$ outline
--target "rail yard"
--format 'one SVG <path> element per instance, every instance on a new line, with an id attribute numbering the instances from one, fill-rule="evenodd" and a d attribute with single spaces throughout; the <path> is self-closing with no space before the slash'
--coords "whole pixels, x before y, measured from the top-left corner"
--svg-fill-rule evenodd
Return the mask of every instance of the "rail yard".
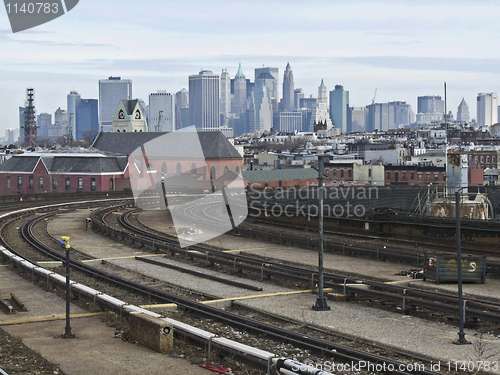
<path id="1" fill-rule="evenodd" d="M 316 219 L 306 220 L 297 216 L 274 218 L 254 214 L 230 232 L 199 244 L 181 247 L 176 239 L 174 225 L 168 212 L 136 209 L 133 198 L 103 197 L 98 200 L 91 199 L 55 204 L 35 203 L 28 207 L 7 206 L 2 217 L 2 278 L 26 280 L 2 284 L 0 298 L 7 302 L 6 312 L 0 315 L 0 325 L 11 335 L 21 337 L 49 362 L 46 373 L 78 374 L 87 366 L 92 366 L 90 373 L 113 373 L 131 366 L 126 360 L 121 368 L 120 357 L 144 358 L 132 366 L 141 373 L 163 373 L 161 368 L 182 369 L 182 373 L 209 373 L 202 366 L 227 367 L 237 374 L 271 373 L 290 359 L 302 365 L 320 366 L 332 373 L 389 373 L 416 374 L 497 372 L 500 311 L 498 261 L 494 250 L 497 236 L 493 224 L 475 230 L 474 223 L 464 223 L 464 252 L 488 255 L 485 283 L 464 284 L 467 338 L 473 345 L 456 346 L 451 343 L 457 338 L 458 314 L 456 283 L 439 284 L 418 278 L 426 254 L 452 252 L 450 223 L 445 220 L 439 229 L 426 235 L 429 226 L 440 227 L 434 220 L 416 222 L 415 218 L 402 219 L 387 212 L 362 219 L 325 218 L 325 285 L 330 311 L 313 311 L 318 281 Z M 162 355 L 136 343 L 129 336 L 129 314 L 138 312 L 168 321 L 174 329 L 174 350 Z M 65 251 L 59 243 L 63 236 L 70 236 L 72 316 L 72 327 L 78 339 L 61 340 L 58 336 L 64 331 L 63 314 L 65 278 Z M 186 222 L 205 221 L 205 225 L 215 225 L 222 213 L 219 206 L 206 202 L 201 206 L 182 206 Z M 10 374 L 17 373 L 15 363 L 7 369 L 0 358 L 0 367 Z M 19 298 L 27 312 L 10 302 Z M 94 347 L 84 346 L 85 338 L 96 341 Z M 96 359 L 90 365 L 89 353 Z M 113 372 L 106 371 L 113 363 Z"/>

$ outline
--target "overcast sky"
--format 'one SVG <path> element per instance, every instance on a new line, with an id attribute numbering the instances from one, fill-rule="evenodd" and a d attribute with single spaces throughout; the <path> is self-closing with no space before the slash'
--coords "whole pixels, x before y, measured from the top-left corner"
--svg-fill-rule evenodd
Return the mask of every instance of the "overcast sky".
<path id="1" fill-rule="evenodd" d="M 279 67 L 281 84 L 284 67 L 290 61 L 296 88 L 302 87 L 306 95 L 316 95 L 322 78 L 330 91 L 338 83 L 350 92 L 350 106 L 370 105 L 377 87 L 376 102 L 406 101 L 417 111 L 417 95 L 444 95 L 443 82 L 448 81 L 448 108 L 454 115 L 463 96 L 468 104 L 472 118 L 476 113 L 476 97 L 479 92 L 500 92 L 500 1 L 490 0 L 461 1 L 347 0 L 248 0 L 150 1 L 124 0 L 80 0 L 79 4 L 67 14 L 53 21 L 29 30 L 12 34 L 5 9 L 0 11 L 0 110 L 0 137 L 5 128 L 18 126 L 18 107 L 24 104 L 26 87 L 35 87 L 36 113 L 53 113 L 59 107 L 66 109 L 66 95 L 72 90 L 78 91 L 83 98 L 98 98 L 98 80 L 112 75 L 133 80 L 133 96 L 147 102 L 149 93 L 164 90 L 173 93 L 188 85 L 188 75 L 197 73 L 203 68 L 219 73 L 226 67 L 233 78 L 240 62 L 247 78 L 254 79 L 254 68 L 264 65 Z"/>

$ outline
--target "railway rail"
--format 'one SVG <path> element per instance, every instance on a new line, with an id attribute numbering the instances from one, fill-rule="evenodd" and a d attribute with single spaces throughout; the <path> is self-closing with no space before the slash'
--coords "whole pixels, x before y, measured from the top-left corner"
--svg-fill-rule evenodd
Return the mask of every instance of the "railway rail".
<path id="1" fill-rule="evenodd" d="M 128 219 L 134 211 L 130 211 L 121 215 L 119 221 L 128 231 L 122 231 L 115 228 L 111 228 L 103 221 L 95 220 L 92 224 L 105 233 L 110 234 L 172 254 L 178 253 L 183 255 L 187 258 L 195 258 L 210 263 L 227 265 L 233 268 L 260 274 L 261 280 L 271 277 L 303 283 L 314 288 L 318 280 L 317 270 L 312 270 L 301 267 L 283 264 L 242 255 L 231 254 L 199 245 L 193 245 L 186 249 L 180 248 L 176 240 L 135 227 Z M 362 280 L 342 275 L 324 272 L 324 286 L 344 295 L 363 296 L 402 304 L 403 311 L 418 307 L 458 315 L 458 298 L 453 295 L 428 291 L 416 288 L 397 286 L 369 280 Z M 493 302 L 470 298 L 466 298 L 466 316 L 471 318 L 496 322 L 500 322 L 500 302 Z"/>
<path id="2" fill-rule="evenodd" d="M 95 268 L 91 266 L 75 260 L 70 260 L 72 268 L 82 271 L 139 293 L 154 297 L 157 300 L 175 303 L 182 308 L 204 316 L 225 321 L 244 330 L 264 334 L 281 342 L 287 342 L 302 348 L 323 354 L 327 354 L 346 361 L 363 362 L 367 361 L 375 366 L 382 365 L 386 368 L 395 370 L 391 373 L 432 375 L 437 373 L 426 370 L 407 371 L 404 363 L 329 342 L 289 331 L 255 320 L 243 317 L 150 287 L 123 278 Z M 251 360 L 254 365 L 269 373 L 271 364 L 277 360 L 273 354 L 248 347 L 227 339 L 219 338 L 208 332 L 193 328 L 179 322 L 164 318 L 173 324 L 175 330 L 196 341 L 225 353 L 230 353 L 245 361 Z M 123 315 L 136 311 L 159 317 L 159 315 L 138 307 L 130 305 L 111 296 L 104 295 L 93 289 L 76 283 L 72 283 L 72 292 L 85 296 L 102 306 Z M 44 269 L 29 261 L 24 259 L 9 249 L 1 247 L 2 256 L 9 258 L 12 263 L 28 270 L 27 274 L 33 277 L 37 276 L 45 281 L 54 283 L 65 284 L 65 278 L 50 271 Z M 26 240 L 33 246 L 58 260 L 64 261 L 63 254 L 42 243 L 33 235 L 32 230 L 37 221 L 43 220 L 45 214 L 28 222 L 23 226 L 21 231 Z M 12 215 L 10 219 L 16 216 Z"/>

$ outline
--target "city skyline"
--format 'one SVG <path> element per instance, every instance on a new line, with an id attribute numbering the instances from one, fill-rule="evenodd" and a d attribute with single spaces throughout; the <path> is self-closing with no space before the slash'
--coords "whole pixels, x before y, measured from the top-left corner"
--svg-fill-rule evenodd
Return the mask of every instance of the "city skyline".
<path id="1" fill-rule="evenodd" d="M 133 97 L 147 100 L 150 93 L 165 90 L 173 95 L 183 88 L 188 88 L 188 77 L 206 68 L 219 75 L 226 68 L 233 79 L 240 62 L 247 77 L 253 80 L 253 69 L 263 66 L 279 68 L 280 86 L 285 66 L 289 62 L 293 71 L 295 88 L 302 88 L 306 97 L 317 94 L 317 88 L 323 78 L 329 92 L 338 84 L 350 93 L 349 105 L 358 107 L 370 105 L 377 87 L 376 102 L 406 101 L 416 112 L 418 96 L 437 95 L 444 97 L 443 81 L 448 85 L 447 109 L 455 115 L 463 96 L 469 105 L 470 117 L 476 118 L 476 99 L 479 92 L 500 92 L 500 54 L 493 47 L 500 35 L 496 19 L 500 12 L 500 4 L 490 1 L 455 1 L 451 7 L 446 1 L 424 1 L 416 3 L 405 1 L 311 1 L 306 8 L 299 1 L 214 1 L 209 4 L 199 1 L 173 2 L 154 1 L 141 4 L 141 17 L 135 17 L 136 1 L 110 1 L 104 4 L 88 0 L 63 17 L 31 30 L 14 34 L 9 30 L 6 12 L 0 12 L 0 43 L 3 52 L 0 58 L 1 108 L 0 131 L 18 124 L 18 107 L 24 104 L 26 87 L 34 87 L 37 113 L 53 113 L 58 107 L 65 108 L 67 95 L 74 89 L 84 98 L 98 98 L 98 80 L 114 75 L 134 81 Z M 230 11 L 243 7 L 245 12 Z M 274 17 L 283 13 L 288 17 Z"/>

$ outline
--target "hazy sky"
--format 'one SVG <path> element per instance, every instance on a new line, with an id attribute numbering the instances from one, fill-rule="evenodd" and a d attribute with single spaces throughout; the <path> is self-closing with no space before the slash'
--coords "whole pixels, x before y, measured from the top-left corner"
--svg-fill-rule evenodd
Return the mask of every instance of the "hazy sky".
<path id="1" fill-rule="evenodd" d="M 476 0 L 472 1 L 336 0 L 265 0 L 213 0 L 185 1 L 80 0 L 79 4 L 67 14 L 51 22 L 14 35 L 10 30 L 6 10 L 0 10 L 0 110 L 0 137 L 5 128 L 18 126 L 18 107 L 24 104 L 26 87 L 35 87 L 36 113 L 53 113 L 59 107 L 66 109 L 66 95 L 72 90 L 78 91 L 83 98 L 98 98 L 98 80 L 112 75 L 133 80 L 133 96 L 147 101 L 149 93 L 164 90 L 173 93 L 188 85 L 188 75 L 197 73 L 203 68 L 219 73 L 226 67 L 233 78 L 240 62 L 247 78 L 254 79 L 254 68 L 264 65 L 278 67 L 280 71 L 280 85 L 286 63 L 290 61 L 296 88 L 302 87 L 306 95 L 316 94 L 322 78 L 330 91 L 338 83 L 350 92 L 350 106 L 370 105 L 377 87 L 376 102 L 404 100 L 417 110 L 417 95 L 444 95 L 443 82 L 448 81 L 448 108 L 454 115 L 463 96 L 474 118 L 476 111 L 476 97 L 479 92 L 500 92 L 500 1 Z"/>

